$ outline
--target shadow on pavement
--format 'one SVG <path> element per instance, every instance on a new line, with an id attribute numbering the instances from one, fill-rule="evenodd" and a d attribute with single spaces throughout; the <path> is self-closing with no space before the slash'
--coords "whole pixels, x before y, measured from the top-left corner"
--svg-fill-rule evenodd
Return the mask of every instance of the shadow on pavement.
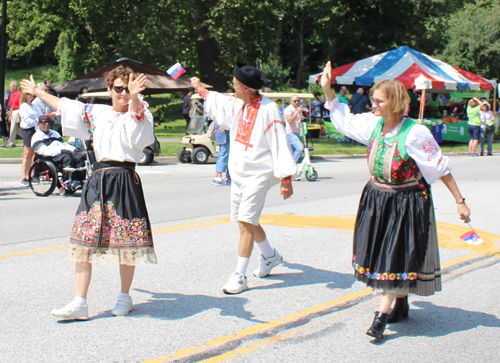
<path id="1" fill-rule="evenodd" d="M 496 328 L 500 328 L 500 320 L 494 315 L 481 312 L 471 311 L 461 309 L 435 305 L 431 302 L 423 301 L 411 301 L 409 319 L 395 324 L 389 324 L 388 327 L 394 333 L 388 332 L 384 333 L 384 339 L 372 342 L 376 344 L 382 344 L 386 341 L 404 337 L 439 337 L 462 331 L 471 330 L 481 326 Z M 411 308 L 413 305 L 422 308 L 417 310 Z"/>
<path id="2" fill-rule="evenodd" d="M 260 290 L 280 288 L 318 284 L 327 284 L 327 288 L 343 289 L 347 289 L 351 287 L 356 280 L 353 274 L 344 274 L 332 271 L 317 269 L 306 265 L 283 262 L 283 266 L 284 266 L 290 269 L 301 271 L 303 273 L 274 273 L 262 279 L 265 279 L 276 283 L 264 286 L 252 287 L 251 290 Z M 280 282 L 276 282 L 276 280 L 283 280 Z"/>
<path id="3" fill-rule="evenodd" d="M 187 295 L 175 293 L 161 293 L 138 289 L 133 290 L 151 295 L 151 299 L 146 302 L 138 304 L 134 304 L 134 310 L 127 316 L 132 317 L 149 317 L 158 319 L 173 320 L 184 319 L 210 309 L 219 309 L 222 316 L 233 316 L 254 322 L 261 322 L 254 319 L 254 315 L 243 308 L 247 304 L 248 300 L 244 298 L 234 296 L 220 297 L 201 295 Z M 93 319 L 112 317 L 111 312 L 106 312 L 92 318 Z"/>

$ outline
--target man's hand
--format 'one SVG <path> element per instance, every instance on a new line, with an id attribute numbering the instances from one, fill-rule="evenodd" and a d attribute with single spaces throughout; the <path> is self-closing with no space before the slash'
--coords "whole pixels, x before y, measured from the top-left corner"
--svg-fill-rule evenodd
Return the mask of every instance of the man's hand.
<path id="1" fill-rule="evenodd" d="M 282 195 L 284 200 L 285 200 L 291 197 L 293 193 L 293 189 L 291 184 L 285 184 L 281 183 L 280 194 L 281 195 Z"/>
<path id="2" fill-rule="evenodd" d="M 145 84 L 147 80 L 147 77 L 143 74 L 141 73 L 134 81 L 134 77 L 133 73 L 130 73 L 129 78 L 128 87 L 131 97 L 137 96 L 138 94 L 146 89 Z"/>
<path id="3" fill-rule="evenodd" d="M 200 79 L 197 77 L 192 77 L 191 79 L 190 77 L 191 84 L 195 90 L 197 93 L 201 87 L 202 88 Z"/>
<path id="4" fill-rule="evenodd" d="M 296 110 L 296 112 L 300 113 L 304 111 L 303 110 L 304 106 L 299 106 Z"/>

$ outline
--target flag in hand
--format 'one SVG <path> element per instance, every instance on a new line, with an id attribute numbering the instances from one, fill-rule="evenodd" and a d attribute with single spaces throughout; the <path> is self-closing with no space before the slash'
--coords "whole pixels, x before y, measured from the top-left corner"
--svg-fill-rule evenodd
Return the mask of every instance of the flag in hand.
<path id="1" fill-rule="evenodd" d="M 175 80 L 181 76 L 183 74 L 187 72 L 185 70 L 180 63 L 177 63 L 171 67 L 167 70 L 167 73 Z"/>
<path id="2" fill-rule="evenodd" d="M 470 231 L 459 237 L 467 243 L 473 245 L 478 245 L 484 243 L 483 241 L 478 234 L 474 231 Z"/>

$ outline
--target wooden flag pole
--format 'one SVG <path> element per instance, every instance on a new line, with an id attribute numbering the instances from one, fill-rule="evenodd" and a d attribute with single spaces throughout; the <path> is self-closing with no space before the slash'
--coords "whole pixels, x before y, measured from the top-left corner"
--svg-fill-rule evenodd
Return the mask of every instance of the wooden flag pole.
<path id="1" fill-rule="evenodd" d="M 425 96 L 426 92 L 425 89 L 423 89 L 421 95 L 420 103 L 419 116 L 418 123 L 422 124 L 423 122 L 423 118 L 425 102 Z"/>

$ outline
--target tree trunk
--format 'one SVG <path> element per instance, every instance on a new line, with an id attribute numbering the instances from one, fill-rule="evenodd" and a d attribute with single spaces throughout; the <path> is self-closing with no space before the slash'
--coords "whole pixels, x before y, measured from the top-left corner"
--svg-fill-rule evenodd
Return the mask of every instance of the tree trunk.
<path id="1" fill-rule="evenodd" d="M 301 14 L 300 30 L 299 35 L 300 46 L 299 53 L 299 62 L 297 70 L 296 81 L 296 88 L 299 89 L 302 87 L 301 82 L 302 71 L 303 69 L 305 59 L 304 56 L 304 41 L 303 37 L 304 25 L 304 9 L 302 9 Z"/>

